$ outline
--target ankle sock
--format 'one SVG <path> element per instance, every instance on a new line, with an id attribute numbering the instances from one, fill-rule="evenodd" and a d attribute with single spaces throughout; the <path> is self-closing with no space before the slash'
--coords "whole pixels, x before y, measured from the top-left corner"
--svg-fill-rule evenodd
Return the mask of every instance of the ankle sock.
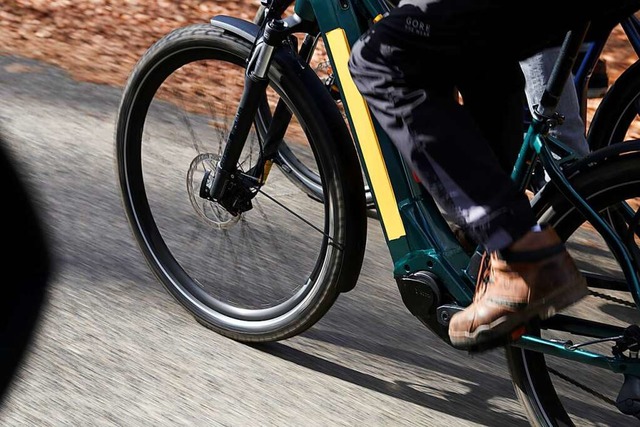
<path id="1" fill-rule="evenodd" d="M 498 251 L 498 256 L 505 261 L 510 262 L 537 262 L 560 253 L 566 250 L 564 243 L 559 243 L 559 244 L 535 250 L 527 251 L 513 251 L 506 248 Z M 541 232 L 546 228 L 546 224 L 544 227 L 540 224 L 536 224 L 531 229 L 532 232 Z"/>

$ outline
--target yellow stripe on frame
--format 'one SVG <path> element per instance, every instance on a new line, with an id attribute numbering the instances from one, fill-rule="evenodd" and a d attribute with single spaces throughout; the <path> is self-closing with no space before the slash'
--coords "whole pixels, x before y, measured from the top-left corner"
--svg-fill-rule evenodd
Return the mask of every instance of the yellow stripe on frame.
<path id="1" fill-rule="evenodd" d="M 350 50 L 344 29 L 338 28 L 326 33 L 326 39 L 333 57 L 336 69 L 345 99 L 347 103 L 357 138 L 369 175 L 369 185 L 372 186 L 378 203 L 378 210 L 389 241 L 406 235 L 404 227 L 398 208 L 395 196 L 376 133 L 367 105 L 352 79 L 348 67 Z"/>

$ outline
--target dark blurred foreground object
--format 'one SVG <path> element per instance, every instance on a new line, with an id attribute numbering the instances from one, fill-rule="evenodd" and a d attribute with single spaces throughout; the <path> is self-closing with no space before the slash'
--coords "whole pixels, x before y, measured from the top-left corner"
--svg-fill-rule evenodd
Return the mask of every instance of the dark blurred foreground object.
<path id="1" fill-rule="evenodd" d="M 41 219 L 32 201 L 33 193 L 20 175 L 15 160 L 11 157 L 0 128 L 0 193 L 2 197 L 2 232 L 0 258 L 2 262 L 0 281 L 0 404 L 4 401 L 5 395 L 20 364 L 27 352 L 42 309 L 52 268 L 51 255 Z"/>

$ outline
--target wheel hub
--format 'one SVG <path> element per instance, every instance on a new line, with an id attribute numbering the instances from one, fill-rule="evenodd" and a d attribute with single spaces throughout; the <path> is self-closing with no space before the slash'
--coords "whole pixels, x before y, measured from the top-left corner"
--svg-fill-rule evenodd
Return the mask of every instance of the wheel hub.
<path id="1" fill-rule="evenodd" d="M 237 223 L 241 217 L 241 213 L 235 214 L 230 213 L 224 206 L 215 201 L 202 197 L 203 188 L 207 182 L 212 182 L 214 174 L 211 171 L 215 171 L 219 160 L 219 156 L 211 153 L 205 153 L 197 156 L 193 159 L 188 170 L 186 180 L 187 190 L 191 204 L 194 210 L 204 222 L 218 229 L 226 229 L 231 227 Z"/>

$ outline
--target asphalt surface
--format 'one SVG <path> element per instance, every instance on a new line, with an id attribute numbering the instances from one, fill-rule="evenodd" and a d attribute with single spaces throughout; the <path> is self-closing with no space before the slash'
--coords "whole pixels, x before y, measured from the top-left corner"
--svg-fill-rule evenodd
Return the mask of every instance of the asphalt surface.
<path id="1" fill-rule="evenodd" d="M 499 351 L 473 357 L 445 346 L 404 308 L 391 273 L 391 262 L 377 221 L 370 218 L 366 258 L 356 290 L 342 295 L 326 316 L 307 332 L 288 340 L 257 347 L 246 346 L 223 337 L 200 325 L 169 295 L 151 273 L 135 243 L 124 216 L 116 184 L 113 157 L 114 123 L 121 89 L 72 81 L 62 70 L 37 62 L 15 57 L 0 57 L 0 122 L 27 179 L 32 185 L 54 247 L 56 270 L 50 286 L 50 296 L 32 346 L 1 411 L 0 424 L 4 426 L 259 426 L 524 426 L 528 425 L 511 383 L 503 353 Z"/>

